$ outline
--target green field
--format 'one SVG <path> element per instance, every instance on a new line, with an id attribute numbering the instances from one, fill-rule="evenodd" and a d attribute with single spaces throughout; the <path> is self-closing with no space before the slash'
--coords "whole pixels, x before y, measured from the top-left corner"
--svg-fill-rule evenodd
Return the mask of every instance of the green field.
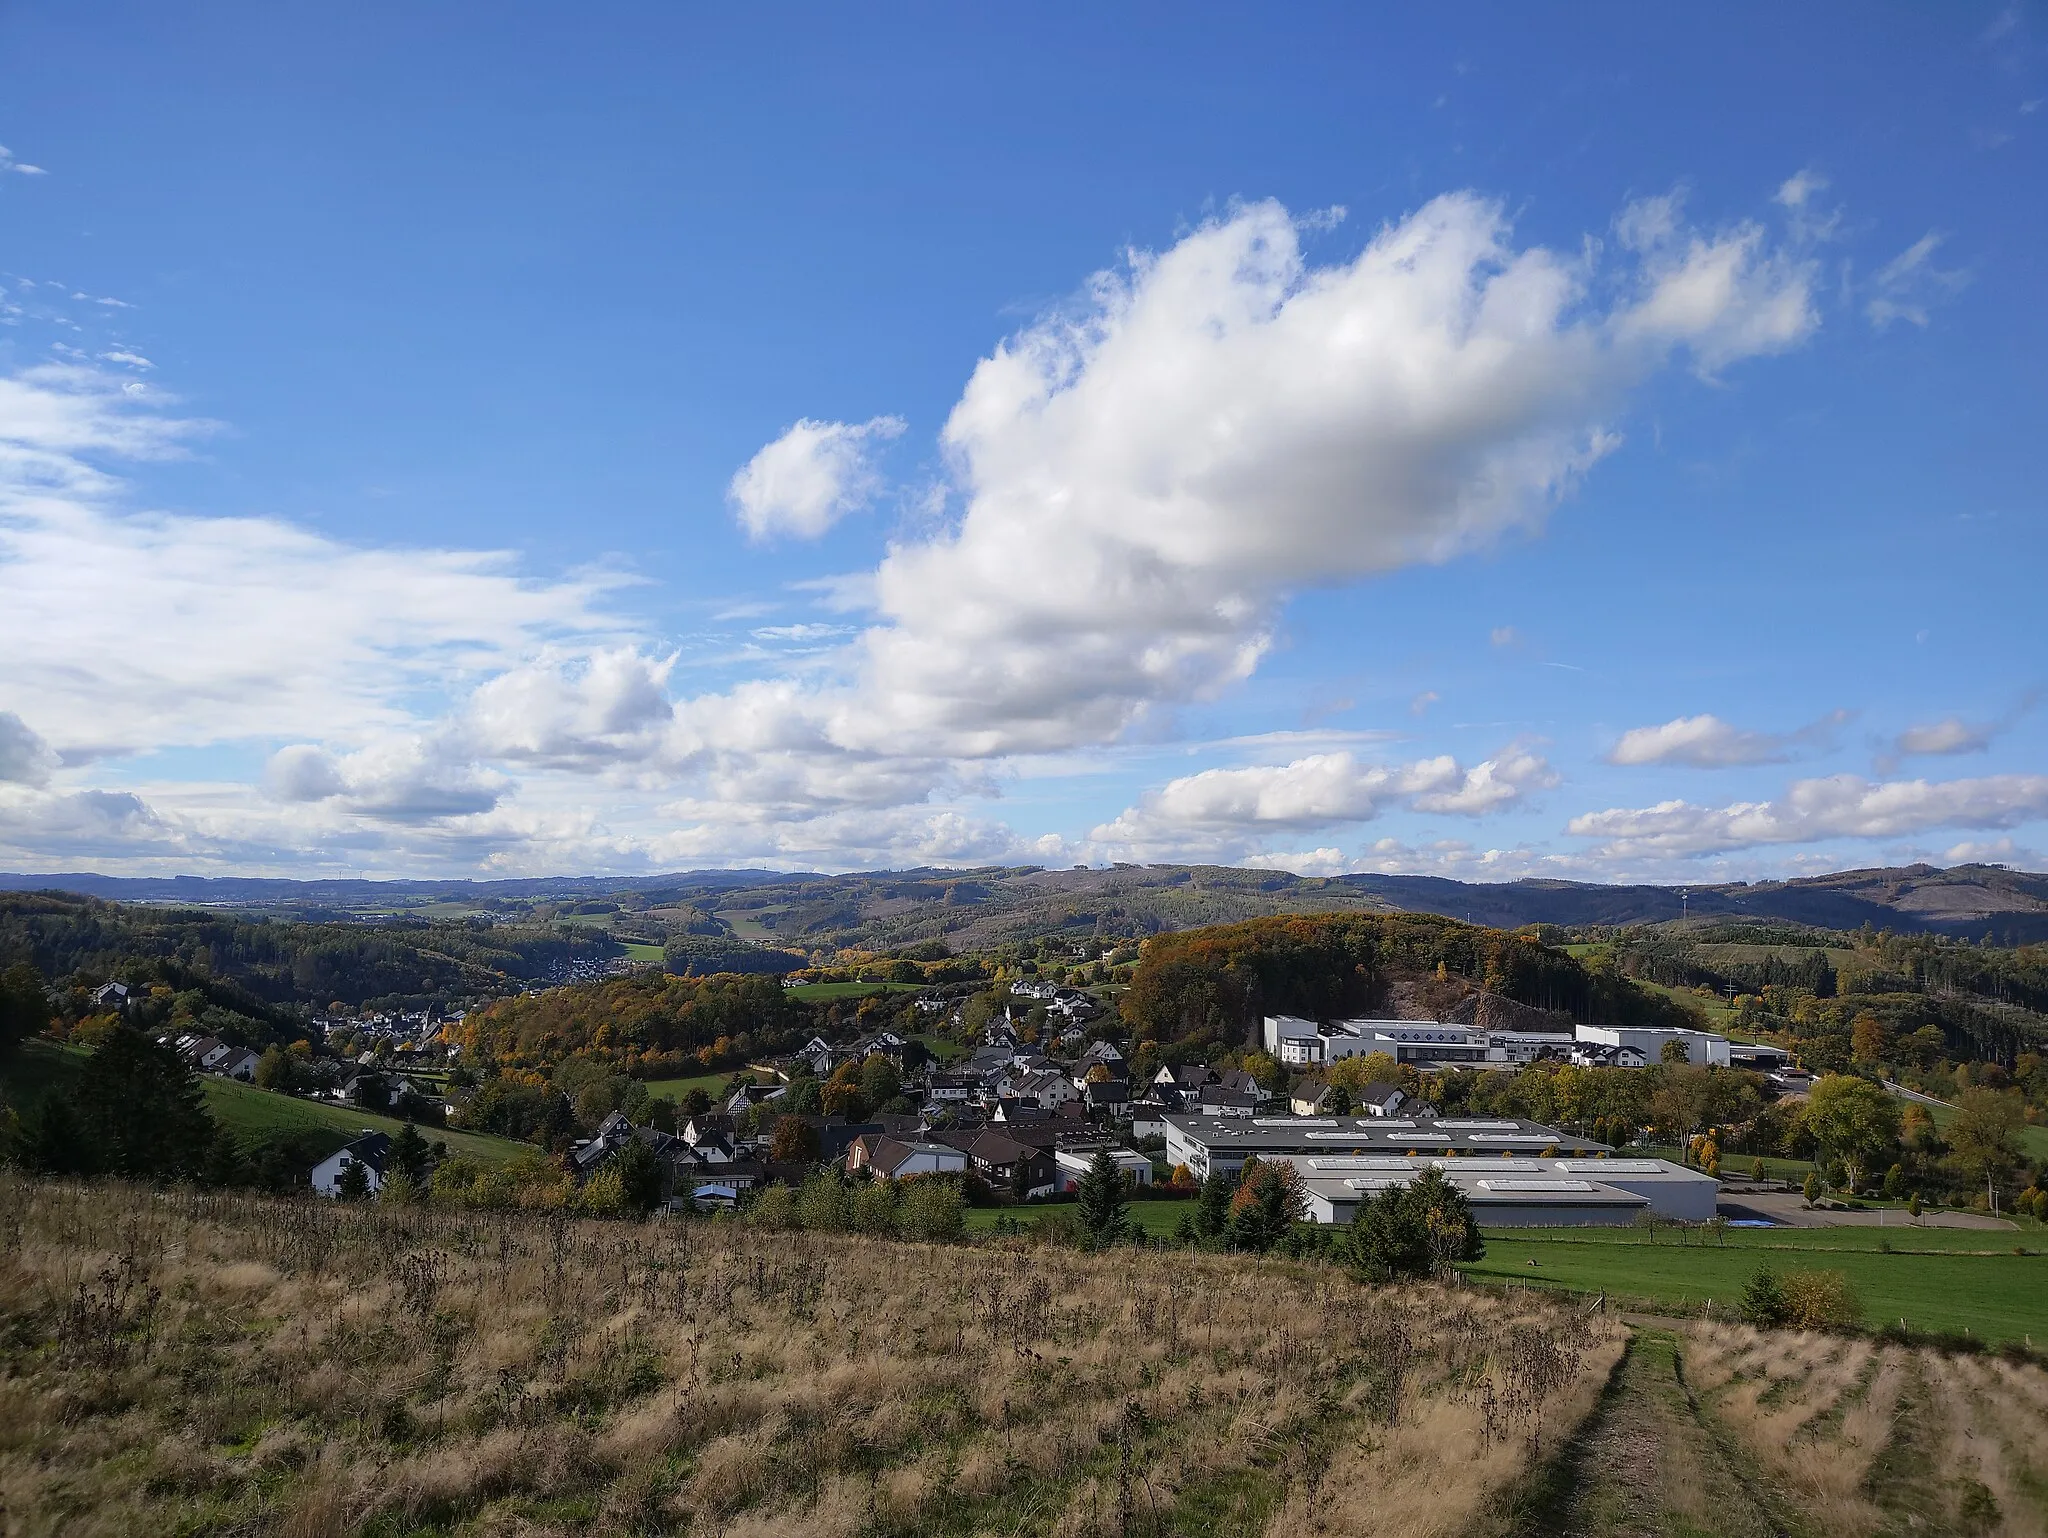
<path id="1" fill-rule="evenodd" d="M 630 959 L 637 961 L 658 963 L 665 960 L 665 950 L 661 946 L 640 942 L 622 942 L 621 946 L 626 956 Z"/>
<path id="2" fill-rule="evenodd" d="M 1461 1269 L 1474 1280 L 1551 1286 L 1692 1310 L 1712 1301 L 1717 1309 L 1732 1307 L 1750 1277 L 1766 1261 L 1778 1270 L 1840 1270 L 1848 1276 L 1864 1303 L 1866 1322 L 1874 1328 L 1904 1318 L 1915 1329 L 1969 1331 L 1992 1342 L 2048 1335 L 2048 1254 L 2012 1254 L 2012 1244 L 1993 1247 L 2002 1234 L 1968 1230 L 1838 1228 L 1832 1229 L 1731 1230 L 1722 1242 L 1678 1244 L 1668 1232 L 1659 1243 L 1636 1229 L 1578 1229 L 1542 1236 L 1528 1229 L 1488 1231 L 1486 1257 Z M 2040 1238 L 2037 1234 L 2011 1234 L 2012 1241 Z"/>
<path id="3" fill-rule="evenodd" d="M 1172 1236 L 1183 1214 L 1192 1214 L 1195 1204 L 1188 1200 L 1140 1200 L 1128 1202 L 1127 1211 L 1134 1222 L 1150 1236 Z M 1044 1206 L 970 1208 L 965 1216 L 969 1232 L 991 1230 L 1005 1215 L 1030 1224 L 1049 1212 L 1075 1210 L 1073 1203 Z"/>
<path id="4" fill-rule="evenodd" d="M 852 999 L 893 992 L 917 992 L 922 985 L 902 982 L 850 982 L 808 983 L 794 985 L 787 990 L 791 996 L 805 1002 L 813 1002 Z"/>
<path id="5" fill-rule="evenodd" d="M 751 1070 L 725 1070 L 716 1072 L 685 1077 L 646 1081 L 646 1087 L 653 1098 L 664 1098 L 680 1103 L 694 1089 L 701 1089 L 714 1100 L 718 1099 L 721 1091 L 737 1074 Z M 768 1075 L 753 1071 L 753 1077 L 763 1082 L 767 1081 Z"/>
<path id="6" fill-rule="evenodd" d="M 405 1125 L 400 1119 L 370 1113 L 351 1106 L 304 1100 L 229 1080 L 207 1077 L 202 1080 L 208 1110 L 246 1147 L 260 1145 L 282 1135 L 309 1131 L 329 1133 L 337 1149 L 367 1128 L 395 1134 Z M 532 1151 L 532 1145 L 487 1135 L 436 1129 L 422 1124 L 421 1133 L 429 1141 L 444 1140 L 453 1154 L 464 1154 L 495 1164 Z"/>
<path id="7" fill-rule="evenodd" d="M 2026 1125 L 2019 1130 L 2019 1141 L 2025 1157 L 2035 1162 L 2048 1162 L 2048 1126 Z M 1929 1105 L 1918 1102 L 1906 1102 L 1906 1104 L 1921 1104 L 1921 1108 L 1928 1111 L 1938 1129 L 1945 1129 L 1958 1113 L 1955 1107 L 1941 1104 Z"/>

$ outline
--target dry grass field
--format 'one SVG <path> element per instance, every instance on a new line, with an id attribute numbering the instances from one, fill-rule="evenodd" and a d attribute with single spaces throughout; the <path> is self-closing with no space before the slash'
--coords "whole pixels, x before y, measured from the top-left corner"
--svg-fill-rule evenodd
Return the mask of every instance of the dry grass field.
<path id="1" fill-rule="evenodd" d="M 1592 1412 L 1624 1351 L 1625 1329 L 1544 1295 L 1426 1287 L 1364 1291 L 1337 1270 L 1183 1254 L 917 1245 L 759 1233 L 724 1221 L 617 1224 L 0 1179 L 0 1529 L 11 1535 L 244 1534 L 782 1534 L 1398 1534 L 1405 1538 L 1512 1529 L 1531 1480 Z"/>

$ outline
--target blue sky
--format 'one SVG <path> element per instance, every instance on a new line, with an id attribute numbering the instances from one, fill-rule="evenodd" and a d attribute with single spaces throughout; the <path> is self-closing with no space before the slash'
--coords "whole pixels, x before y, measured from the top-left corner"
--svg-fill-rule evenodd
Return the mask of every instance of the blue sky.
<path id="1" fill-rule="evenodd" d="M 1002 18 L 958 8 L 23 6 L 0 20 L 0 868 L 410 874 L 1195 859 L 1509 878 L 1740 880 L 1910 859 L 2044 864 L 2048 818 L 2043 259 L 2048 12 L 1969 5 L 1645 15 L 1640 8 L 1053 8 Z"/>

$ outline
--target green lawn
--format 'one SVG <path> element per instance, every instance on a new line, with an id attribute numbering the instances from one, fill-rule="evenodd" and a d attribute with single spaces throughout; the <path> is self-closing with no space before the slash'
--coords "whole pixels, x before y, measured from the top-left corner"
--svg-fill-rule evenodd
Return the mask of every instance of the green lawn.
<path id="1" fill-rule="evenodd" d="M 210 1077 L 202 1080 L 208 1110 L 245 1146 L 259 1145 L 277 1136 L 306 1131 L 332 1133 L 336 1149 L 367 1128 L 395 1134 L 405 1125 L 399 1119 L 370 1113 L 352 1106 L 304 1100 L 228 1080 Z M 498 1137 L 422 1126 L 420 1133 L 430 1141 L 443 1139 L 453 1154 L 466 1154 L 491 1163 L 501 1163 L 533 1150 L 530 1145 Z"/>
<path id="2" fill-rule="evenodd" d="M 2048 1161 L 2048 1126 L 2026 1125 L 2019 1130 L 2019 1141 L 2025 1156 L 2032 1161 Z M 1937 1129 L 1945 1129 L 1958 1113 L 1954 1107 L 1940 1104 L 1932 1105 L 1909 1101 L 1902 1104 L 1918 1104 L 1931 1115 Z"/>
<path id="3" fill-rule="evenodd" d="M 645 1081 L 651 1097 L 668 1099 L 680 1104 L 693 1089 L 701 1089 L 714 1100 L 718 1099 L 723 1088 L 739 1073 L 748 1070 L 725 1070 L 717 1072 L 686 1077 Z M 767 1076 L 756 1072 L 752 1076 L 766 1083 Z"/>
<path id="4" fill-rule="evenodd" d="M 795 985 L 787 989 L 791 996 L 806 1002 L 841 1000 L 893 992 L 917 992 L 922 985 L 902 982 L 855 982 L 808 983 Z"/>
<path id="5" fill-rule="evenodd" d="M 1542 1236 L 1527 1229 L 1488 1232 L 1486 1258 L 1461 1268 L 1475 1280 L 1509 1281 L 1596 1292 L 1678 1307 L 1732 1306 L 1750 1277 L 1766 1260 L 1777 1270 L 1822 1269 L 1846 1272 L 1864 1303 L 1866 1322 L 1874 1327 L 1904 1318 L 1914 1328 L 1973 1332 L 1994 1342 L 2039 1334 L 2048 1343 L 2048 1254 L 2015 1255 L 2010 1244 L 1994 1247 L 2003 1234 L 1964 1230 L 1838 1228 L 1817 1230 L 1731 1230 L 1724 1243 L 1677 1243 L 1668 1232 L 1656 1243 L 1636 1229 L 1577 1229 Z M 2039 1233 L 2011 1234 L 2012 1241 L 2040 1240 Z M 1879 1250 L 1888 1241 L 1895 1253 Z"/>
<path id="6" fill-rule="evenodd" d="M 662 962 L 666 959 L 664 947 L 648 943 L 638 942 L 620 942 L 625 955 L 632 960 L 644 962 Z"/>
<path id="7" fill-rule="evenodd" d="M 1174 1233 L 1183 1214 L 1192 1214 L 1195 1203 L 1184 1200 L 1134 1200 L 1128 1203 L 1127 1210 L 1133 1221 L 1147 1233 L 1158 1236 L 1169 1236 Z M 991 1229 L 1005 1216 L 1015 1217 L 1026 1223 L 1034 1222 L 1049 1212 L 1074 1210 L 1072 1204 L 1057 1204 L 1050 1206 L 998 1207 L 970 1208 L 965 1216 L 969 1232 Z"/>
<path id="8" fill-rule="evenodd" d="M 967 1046 L 950 1039 L 931 1035 L 921 1034 L 911 1038 L 924 1046 L 931 1056 L 942 1064 L 955 1062 L 968 1054 Z"/>

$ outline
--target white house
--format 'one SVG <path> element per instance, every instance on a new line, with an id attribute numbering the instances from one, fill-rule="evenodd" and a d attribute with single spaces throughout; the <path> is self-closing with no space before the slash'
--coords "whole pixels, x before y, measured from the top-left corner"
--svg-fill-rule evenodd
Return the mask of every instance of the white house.
<path id="1" fill-rule="evenodd" d="M 351 1164 L 361 1164 L 367 1178 L 367 1189 L 372 1195 L 381 1189 L 392 1140 L 386 1133 L 365 1130 L 364 1134 L 315 1166 L 311 1173 L 312 1188 L 319 1194 L 330 1197 L 339 1196 L 342 1173 Z"/>

